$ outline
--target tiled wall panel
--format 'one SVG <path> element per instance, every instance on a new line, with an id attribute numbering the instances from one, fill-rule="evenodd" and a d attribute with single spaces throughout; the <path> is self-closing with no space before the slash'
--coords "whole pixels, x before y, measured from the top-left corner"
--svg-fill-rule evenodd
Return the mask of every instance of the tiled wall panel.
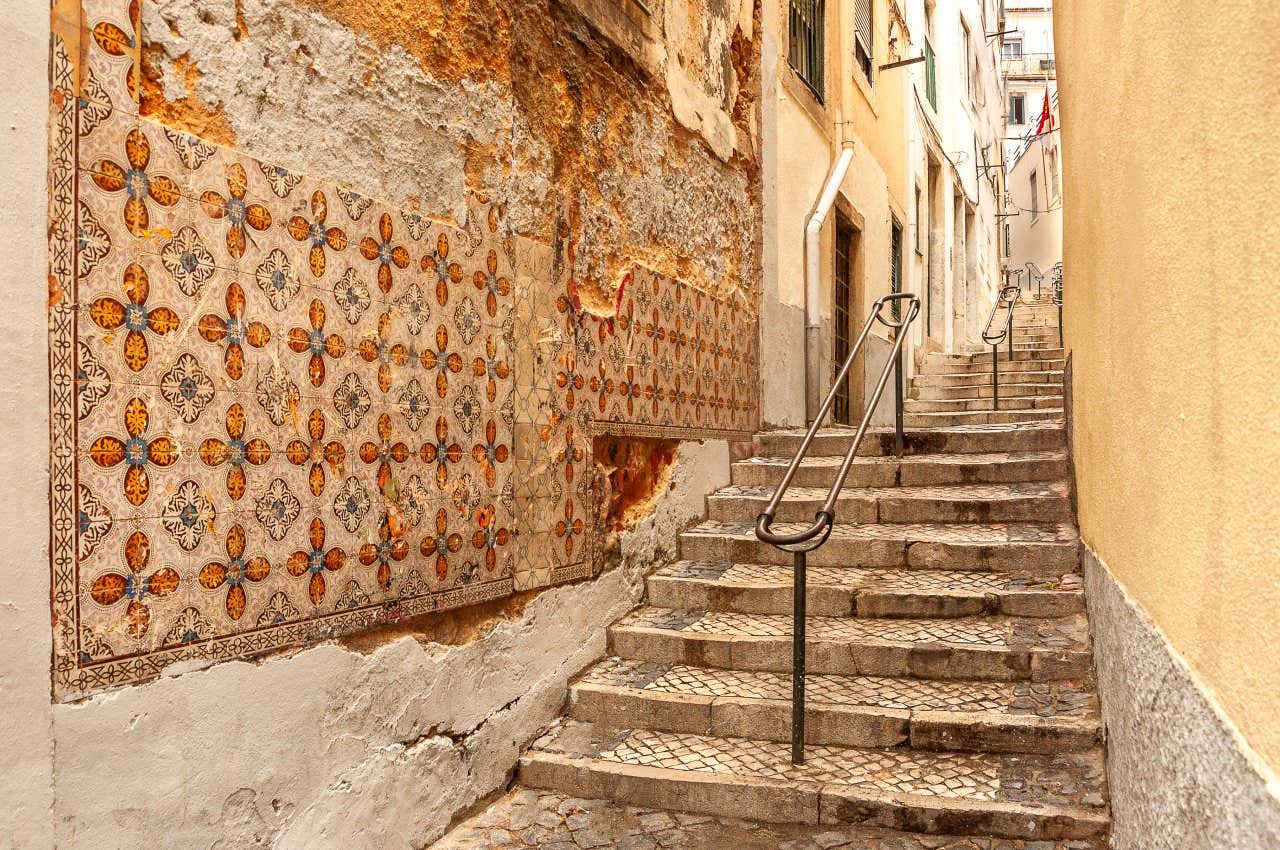
<path id="1" fill-rule="evenodd" d="M 138 115 L 137 4 L 95 2 L 84 11 L 64 2 L 54 7 L 51 45 L 49 338 L 51 371 L 51 553 L 56 700 L 152 678 L 173 662 L 241 657 L 308 643 L 429 611 L 450 609 L 592 574 L 598 522 L 591 435 L 595 430 L 691 437 L 747 435 L 754 426 L 755 313 L 637 268 L 623 292 L 622 313 L 611 323 L 583 318 L 546 247 L 540 260 L 507 232 L 501 207 L 474 196 L 460 228 L 208 142 Z"/>

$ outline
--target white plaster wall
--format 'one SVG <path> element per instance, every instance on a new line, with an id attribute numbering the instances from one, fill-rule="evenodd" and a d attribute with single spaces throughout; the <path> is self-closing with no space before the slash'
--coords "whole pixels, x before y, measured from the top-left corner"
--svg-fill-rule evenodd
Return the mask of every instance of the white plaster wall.
<path id="1" fill-rule="evenodd" d="M 0 490 L 0 534 L 6 543 L 0 561 L 0 848 L 38 848 L 51 846 L 52 756 L 50 693 L 50 652 L 48 536 L 48 385 L 45 302 L 47 296 L 45 243 L 48 14 L 46 3 L 20 3 L 6 6 L 6 21 L 13 32 L 0 91 L 3 138 L 0 159 L 6 178 L 5 202 L 0 205 L 0 284 L 4 308 L 0 312 L 0 466 L 6 483 Z"/>
<path id="2" fill-rule="evenodd" d="M 57 846 L 64 848 L 144 847 L 185 848 L 417 848 L 438 838 L 457 814 L 506 783 L 522 747 L 561 712 L 570 678 L 605 652 L 604 628 L 641 600 L 643 574 L 673 556 L 680 530 L 703 516 L 706 492 L 728 483 L 729 453 L 726 441 L 681 444 L 671 484 L 651 515 L 620 538 L 621 565 L 593 581 L 552 589 L 537 596 L 517 618 L 500 622 L 486 637 L 461 646 L 444 646 L 403 636 L 367 654 L 331 644 L 260 663 L 231 661 L 54 708 L 53 733 L 57 743 L 55 820 Z M 48 684 L 40 695 L 48 715 Z M 36 737 L 47 743 L 47 727 Z"/>

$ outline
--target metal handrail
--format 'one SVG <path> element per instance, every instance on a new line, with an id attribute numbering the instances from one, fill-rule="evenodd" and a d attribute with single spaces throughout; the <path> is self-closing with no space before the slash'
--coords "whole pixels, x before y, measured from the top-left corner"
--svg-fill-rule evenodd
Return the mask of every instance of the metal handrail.
<path id="1" fill-rule="evenodd" d="M 1062 263 L 1058 262 L 1051 270 L 1052 289 L 1051 294 L 1051 301 L 1058 307 L 1059 348 L 1064 348 L 1063 325 L 1063 286 Z"/>
<path id="2" fill-rule="evenodd" d="M 805 655 L 805 625 L 807 553 L 819 547 L 828 539 L 835 522 L 835 506 L 866 430 L 892 370 L 897 381 L 896 406 L 901 407 L 902 364 L 901 353 L 906 337 L 905 331 L 920 313 L 921 303 L 914 293 L 893 293 L 877 300 L 856 341 L 841 367 L 830 390 L 766 507 L 758 516 L 755 528 L 756 538 L 794 554 L 793 595 L 792 764 L 803 764 Z M 876 322 L 896 331 L 892 351 L 881 373 L 847 453 L 825 501 L 808 528 L 791 534 L 773 533 L 771 527 L 779 505 L 819 430 L 833 406 L 838 389 L 846 379 L 854 361 Z M 886 319 L 882 313 L 886 305 L 898 306 L 900 301 L 907 301 L 907 308 L 900 320 Z M 902 417 L 899 409 L 896 420 L 898 454 L 902 451 Z"/>
<path id="3" fill-rule="evenodd" d="M 1007 339 L 1010 361 L 1013 361 L 1013 347 L 1012 322 L 1015 308 L 1021 294 L 1021 287 L 1017 285 L 1005 285 L 1001 289 L 993 306 L 985 328 L 982 333 L 982 341 L 992 346 L 993 402 L 993 410 L 998 410 L 998 365 L 999 345 Z M 992 329 L 1001 306 L 1008 306 L 1002 327 L 997 332 Z"/>

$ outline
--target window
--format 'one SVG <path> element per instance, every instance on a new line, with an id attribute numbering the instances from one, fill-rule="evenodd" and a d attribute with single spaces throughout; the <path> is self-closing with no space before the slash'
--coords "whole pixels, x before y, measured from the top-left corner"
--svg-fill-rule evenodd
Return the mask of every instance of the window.
<path id="1" fill-rule="evenodd" d="M 1021 125 L 1026 123 L 1026 97 L 1025 93 L 1010 93 L 1008 103 L 1008 121 L 1010 125 Z"/>
<path id="2" fill-rule="evenodd" d="M 972 48 L 971 34 L 968 26 L 962 19 L 961 24 L 963 45 L 961 74 L 965 84 L 965 88 L 971 104 L 976 102 L 977 78 L 976 56 Z"/>
<path id="3" fill-rule="evenodd" d="M 824 100 L 824 0 L 789 0 L 789 40 L 788 61 L 802 81 L 809 87 L 820 102 Z"/>
<path id="4" fill-rule="evenodd" d="M 855 0 L 854 8 L 855 14 L 855 59 L 868 81 L 872 81 L 873 59 L 874 55 L 873 44 L 873 13 L 872 0 Z"/>
<path id="5" fill-rule="evenodd" d="M 930 42 L 926 38 L 925 43 L 925 74 L 926 98 L 936 112 L 937 105 L 936 55 Z"/>
<path id="6" fill-rule="evenodd" d="M 926 226 L 924 219 L 924 210 L 923 191 L 918 185 L 915 189 L 915 250 L 917 254 L 923 255 L 924 251 L 924 237 Z"/>
<path id="7" fill-rule="evenodd" d="M 1011 225 L 1006 221 L 1003 226 L 1003 255 L 1008 258 L 1011 254 Z"/>
<path id="8" fill-rule="evenodd" d="M 1007 59 L 1021 59 L 1023 54 L 1023 44 L 1021 39 L 1011 39 L 1005 41 L 1002 46 L 1002 58 Z"/>
<path id="9" fill-rule="evenodd" d="M 1029 179 L 1030 183 L 1031 213 L 1033 222 L 1039 217 L 1040 209 L 1040 200 L 1038 188 L 1038 177 L 1037 173 L 1034 169 L 1030 175 Z"/>
<path id="10" fill-rule="evenodd" d="M 1058 200 L 1060 194 L 1060 186 L 1058 156 L 1058 151 L 1056 147 L 1050 147 L 1047 152 L 1048 184 L 1048 194 L 1050 201 Z"/>

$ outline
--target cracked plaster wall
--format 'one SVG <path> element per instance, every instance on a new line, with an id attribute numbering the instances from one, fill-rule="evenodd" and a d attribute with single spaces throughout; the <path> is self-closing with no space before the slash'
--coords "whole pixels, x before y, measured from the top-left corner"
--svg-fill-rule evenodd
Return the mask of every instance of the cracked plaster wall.
<path id="1" fill-rule="evenodd" d="M 14 295 L 3 319 L 12 356 L 5 358 L 5 467 L 15 478 L 0 499 L 10 551 L 0 615 L 3 757 L 0 847 L 409 847 L 427 844 L 460 812 L 505 782 L 521 747 L 561 711 L 567 679 L 604 651 L 604 627 L 641 599 L 643 572 L 674 553 L 679 530 L 703 514 L 705 493 L 728 481 L 728 446 L 724 441 L 684 442 L 650 514 L 612 539 L 606 555 L 614 566 L 592 580 L 519 599 L 457 646 L 410 634 L 324 645 L 254 663 L 235 661 L 184 671 L 73 704 L 50 705 L 47 546 L 46 515 L 47 383 L 42 336 L 44 249 L 40 217 L 45 191 L 46 12 L 32 7 L 12 16 L 23 37 L 6 83 L 6 133 L 15 194 L 4 212 L 6 290 Z M 759 275 L 759 205 L 752 3 L 681 3 L 701 16 L 660 16 L 680 51 L 653 51 L 654 67 L 638 65 L 569 8 L 541 3 L 387 7 L 373 2 L 144 1 L 144 113 L 253 154 L 446 219 L 462 220 L 467 189 L 479 189 L 507 204 L 512 232 L 544 244 L 568 235 L 576 279 L 604 290 L 636 259 L 712 291 L 757 290 Z"/>
<path id="2" fill-rule="evenodd" d="M 358 651 L 333 643 L 261 663 L 229 662 L 54 708 L 54 814 L 58 847 L 304 848 L 421 847 L 438 838 L 456 815 L 505 784 L 523 746 L 562 711 L 568 680 L 604 652 L 604 627 L 641 600 L 644 572 L 671 555 L 680 530 L 703 515 L 705 488 L 727 484 L 729 455 L 725 441 L 681 444 L 667 490 L 655 499 L 653 513 L 614 539 L 613 568 L 594 580 L 544 591 L 507 618 L 496 618 L 487 634 L 463 645 L 447 646 L 407 633 Z M 47 846 L 34 840 L 17 846 Z"/>

